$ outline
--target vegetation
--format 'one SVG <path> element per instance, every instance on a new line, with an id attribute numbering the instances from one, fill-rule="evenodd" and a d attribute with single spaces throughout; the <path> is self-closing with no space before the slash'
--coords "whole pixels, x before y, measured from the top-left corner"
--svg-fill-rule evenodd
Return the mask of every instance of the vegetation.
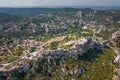
<path id="1" fill-rule="evenodd" d="M 21 56 L 22 52 L 23 54 L 22 50 L 16 50 L 15 53 L 16 56 Z"/>
<path id="2" fill-rule="evenodd" d="M 119 49 L 120 47 L 120 39 L 116 39 L 115 41 L 116 43 L 116 45 Z"/>
<path id="3" fill-rule="evenodd" d="M 41 80 L 48 79 L 54 79 L 52 80 L 63 78 L 63 79 L 67 79 L 68 80 L 68 79 L 87 80 L 103 80 L 103 79 L 107 80 L 111 80 L 112 76 L 113 73 L 114 75 L 114 67 L 112 63 L 114 55 L 115 55 L 113 51 L 110 49 L 107 48 L 102 51 L 102 52 L 98 50 L 92 51 L 90 51 L 81 56 L 80 55 L 78 60 L 77 60 L 71 57 L 70 57 L 63 61 L 59 60 L 50 60 L 50 62 L 49 62 L 45 59 L 43 59 L 41 58 L 36 61 L 34 61 L 34 65 L 36 66 L 32 66 L 28 73 L 26 74 L 19 74 L 20 80 L 32 78 L 34 80 L 38 79 L 40 78 Z M 77 78 L 76 74 L 71 75 L 69 72 L 70 71 L 74 72 L 77 68 L 83 69 L 82 70 L 82 74 L 78 77 Z M 13 76 L 17 77 L 18 75 L 17 73 L 13 73 L 14 75 L 11 74 L 11 76 Z M 65 72 L 64 71 L 63 73 L 62 68 L 68 71 Z M 68 74 L 65 73 L 68 72 Z M 105 73 L 107 74 L 104 74 Z"/>
<path id="4" fill-rule="evenodd" d="M 68 49 L 72 47 L 74 45 L 72 44 L 70 45 L 62 45 L 62 47 L 60 48 L 64 49 Z"/>
<path id="5" fill-rule="evenodd" d="M 45 46 L 44 49 L 51 50 L 57 50 L 58 46 L 58 42 L 52 42 L 49 46 Z"/>
<path id="6" fill-rule="evenodd" d="M 36 51 L 36 47 L 31 47 L 30 53 L 31 53 Z"/>
<path id="7" fill-rule="evenodd" d="M 105 24 L 105 25 L 107 29 L 107 30 L 101 32 L 101 33 L 95 35 L 101 37 L 105 40 L 107 40 L 113 35 L 111 34 L 115 32 L 119 30 L 118 29 L 120 26 L 120 24 L 116 23 L 108 23 L 110 24 Z M 110 29 L 110 30 L 109 31 L 109 29 Z M 106 36 L 107 36 L 107 37 L 106 38 Z"/>

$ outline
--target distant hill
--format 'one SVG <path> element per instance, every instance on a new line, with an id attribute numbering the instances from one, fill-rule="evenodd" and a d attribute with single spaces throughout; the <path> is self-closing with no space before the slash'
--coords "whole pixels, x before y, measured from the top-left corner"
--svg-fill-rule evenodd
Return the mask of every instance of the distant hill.
<path id="1" fill-rule="evenodd" d="M 81 9 L 73 8 L 0 8 L 0 12 L 2 12 L 9 13 L 14 15 L 27 17 L 32 16 L 34 16 L 40 14 L 54 13 L 58 12 L 56 13 L 65 11 L 69 12 L 67 11 L 78 11 Z"/>
<path id="2" fill-rule="evenodd" d="M 32 16 L 40 14 L 51 13 L 58 11 L 59 11 L 59 9 L 55 9 L 43 8 L 0 8 L 0 12 L 3 12 L 12 14 L 22 16 L 26 17 L 25 16 L 29 17 L 27 16 Z"/>
<path id="3" fill-rule="evenodd" d="M 8 22 L 17 21 L 23 18 L 21 17 L 7 13 L 0 12 L 0 23 L 4 23 Z"/>

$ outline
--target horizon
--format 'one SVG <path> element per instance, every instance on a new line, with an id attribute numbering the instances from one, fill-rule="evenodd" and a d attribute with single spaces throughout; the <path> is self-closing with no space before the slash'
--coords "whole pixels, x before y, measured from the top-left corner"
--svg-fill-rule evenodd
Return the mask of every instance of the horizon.
<path id="1" fill-rule="evenodd" d="M 71 0 L 73 1 L 65 0 L 3 0 L 5 1 L 0 1 L 0 7 L 44 7 L 59 6 L 120 6 L 120 0 L 113 0 L 115 1 L 111 0 L 103 0 L 105 1 L 101 0 L 84 0 L 86 1 L 80 0 Z"/>
<path id="2" fill-rule="evenodd" d="M 44 8 L 48 9 L 46 8 L 51 9 L 49 8 L 53 9 L 51 8 L 57 8 L 55 9 L 60 8 L 70 8 L 83 9 L 88 8 L 98 10 L 96 9 L 101 10 L 120 10 L 120 6 L 43 6 L 39 7 L 38 5 L 38 7 L 36 6 L 32 7 L 31 6 L 27 7 L 0 7 L 1 8 L 9 8 L 13 9 L 17 8 L 15 9 L 24 8 Z"/>

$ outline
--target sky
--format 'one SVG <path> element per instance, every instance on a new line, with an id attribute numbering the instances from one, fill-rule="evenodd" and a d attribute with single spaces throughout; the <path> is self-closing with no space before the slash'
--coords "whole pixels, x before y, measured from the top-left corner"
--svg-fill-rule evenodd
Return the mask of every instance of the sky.
<path id="1" fill-rule="evenodd" d="M 0 7 L 37 7 L 52 6 L 120 6 L 120 0 L 0 0 Z"/>

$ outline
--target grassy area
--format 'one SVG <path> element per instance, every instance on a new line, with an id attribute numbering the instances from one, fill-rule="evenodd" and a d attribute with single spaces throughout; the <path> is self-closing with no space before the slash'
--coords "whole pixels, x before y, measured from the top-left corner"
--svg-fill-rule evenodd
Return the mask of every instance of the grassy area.
<path id="1" fill-rule="evenodd" d="M 87 68 L 87 72 L 86 70 L 84 74 L 83 72 L 83 74 L 80 79 L 80 80 L 84 79 L 85 80 L 89 80 L 87 79 L 92 80 L 111 80 L 112 78 L 113 70 L 114 68 L 112 64 L 113 59 L 114 55 L 115 55 L 113 51 L 109 49 L 105 49 L 105 51 L 101 54 L 99 54 L 97 60 L 92 63 L 90 62 L 83 62 L 81 63 L 86 64 Z M 86 77 L 84 77 L 85 74 Z"/>
<path id="2" fill-rule="evenodd" d="M 74 63 L 69 63 L 69 61 L 66 65 L 68 66 L 72 64 L 78 64 L 82 66 L 80 67 L 84 67 L 83 72 L 80 78 L 78 79 L 81 80 L 110 80 L 112 79 L 112 75 L 114 72 L 113 73 L 114 69 L 112 62 L 114 57 L 114 55 L 115 55 L 113 51 L 109 49 L 105 49 L 103 53 L 101 52 L 97 52 L 97 51 L 95 52 L 91 51 L 87 54 L 85 54 L 82 56 L 80 56 L 80 60 L 79 61 Z"/>
<path id="3" fill-rule="evenodd" d="M 68 35 L 68 38 L 67 38 L 63 40 L 58 42 L 54 42 L 50 45 L 49 46 L 45 46 L 44 49 L 49 50 L 54 50 L 58 49 L 58 47 L 65 49 L 67 49 L 73 46 L 73 44 L 69 45 L 62 45 L 65 43 L 70 41 L 74 41 L 80 39 L 82 37 L 91 37 L 93 35 L 93 31 L 88 29 L 75 29 L 75 30 L 70 28 L 70 30 L 69 28 L 67 33 L 63 33 L 65 36 L 65 34 Z M 55 37 L 62 36 L 62 34 L 56 34 L 58 35 L 52 34 L 54 35 L 47 35 L 43 37 L 43 40 L 41 37 L 41 41 L 44 42 L 45 42 Z M 88 34 L 83 33 L 81 32 L 85 32 L 83 31 L 90 33 Z"/>
<path id="4" fill-rule="evenodd" d="M 45 46 L 44 49 L 47 50 L 57 50 L 58 46 L 58 42 L 53 42 L 49 45 L 51 46 Z"/>
<path id="5" fill-rule="evenodd" d="M 8 63 L 10 63 L 20 58 L 18 57 L 12 57 L 8 59 L 7 62 Z"/>
<path id="6" fill-rule="evenodd" d="M 61 48 L 66 49 L 68 49 L 74 45 L 72 44 L 70 45 L 62 45 Z"/>
<path id="7" fill-rule="evenodd" d="M 93 31 L 89 29 L 85 29 L 75 28 L 70 27 L 72 28 L 69 28 L 65 31 L 62 33 L 56 34 L 52 33 L 54 34 L 43 34 L 42 37 L 36 39 L 39 41 L 45 42 L 53 38 L 60 36 L 67 35 L 76 36 L 75 40 L 76 39 L 83 37 L 89 37 L 93 36 Z M 85 32 L 83 31 L 90 33 L 88 34 L 84 34 L 81 32 Z"/>

